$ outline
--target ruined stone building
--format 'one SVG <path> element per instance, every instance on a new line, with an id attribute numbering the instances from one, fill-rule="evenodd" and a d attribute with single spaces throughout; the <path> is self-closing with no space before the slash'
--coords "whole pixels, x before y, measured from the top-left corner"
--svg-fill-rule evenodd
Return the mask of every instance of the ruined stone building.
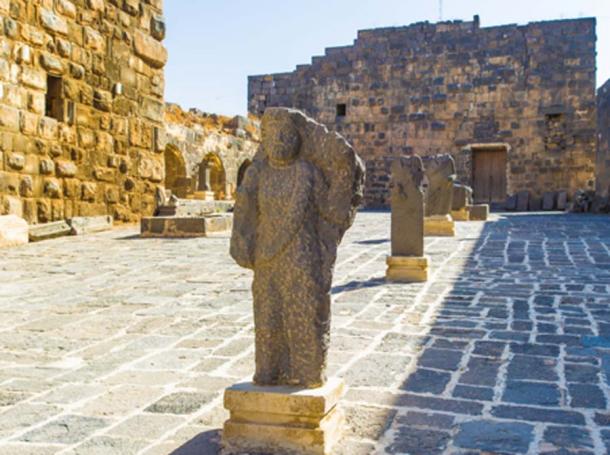
<path id="1" fill-rule="evenodd" d="M 598 90 L 597 104 L 598 114 L 598 153 L 596 169 L 596 192 L 599 196 L 604 197 L 610 196 L 610 79 Z"/>
<path id="2" fill-rule="evenodd" d="M 0 213 L 12 213 L 24 217 L 29 223 L 40 223 L 77 216 L 109 214 L 120 220 L 135 220 L 142 214 L 151 214 L 154 209 L 154 194 L 164 177 L 164 131 L 163 120 L 164 66 L 168 55 L 161 42 L 166 32 L 162 16 L 162 0 L 0 0 L 0 154 Z"/>
<path id="3" fill-rule="evenodd" d="M 194 109 L 188 112 L 183 111 L 180 107 L 174 104 L 167 104 L 165 118 L 166 137 L 165 162 L 166 174 L 165 187 L 178 197 L 185 198 L 204 198 L 203 192 L 211 192 L 215 200 L 232 200 L 237 187 L 241 182 L 246 169 L 251 163 L 260 143 L 260 129 L 257 121 L 238 116 L 232 118 L 200 112 Z"/>
<path id="4" fill-rule="evenodd" d="M 536 208 L 544 192 L 565 190 L 571 195 L 578 189 L 593 189 L 595 181 L 596 129 L 596 40 L 594 19 L 565 20 L 481 28 L 477 17 L 471 22 L 421 23 L 408 26 L 360 31 L 353 45 L 326 49 L 325 56 L 313 57 L 311 64 L 299 65 L 294 72 L 249 77 L 249 112 L 260 115 L 267 106 L 285 106 L 298 108 L 346 136 L 367 163 L 366 201 L 370 206 L 387 204 L 390 160 L 394 157 L 414 153 L 425 155 L 448 152 L 455 156 L 460 180 L 474 187 L 475 202 L 503 202 L 507 196 L 525 189 L 531 193 L 532 206 Z"/>

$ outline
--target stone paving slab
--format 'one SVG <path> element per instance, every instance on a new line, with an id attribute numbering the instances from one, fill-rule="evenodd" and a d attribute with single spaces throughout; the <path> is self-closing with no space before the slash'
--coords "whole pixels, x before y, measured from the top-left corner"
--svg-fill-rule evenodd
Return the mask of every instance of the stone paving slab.
<path id="1" fill-rule="evenodd" d="M 332 374 L 342 376 L 351 387 L 344 401 L 348 424 L 337 454 L 492 454 L 602 454 L 610 452 L 610 218 L 584 215 L 542 214 L 491 215 L 489 222 L 457 223 L 456 238 L 426 238 L 426 253 L 431 257 L 430 281 L 416 284 L 385 284 L 385 258 L 389 251 L 389 213 L 361 212 L 340 248 L 333 290 L 333 326 L 329 368 Z M 139 239 L 133 227 L 79 237 L 61 238 L 4 250 L 0 256 L 0 454 L 217 454 L 221 429 L 227 413 L 222 407 L 222 392 L 227 385 L 249 379 L 253 369 L 253 332 L 250 291 L 251 273 L 236 266 L 228 256 L 228 238 L 180 239 Z"/>

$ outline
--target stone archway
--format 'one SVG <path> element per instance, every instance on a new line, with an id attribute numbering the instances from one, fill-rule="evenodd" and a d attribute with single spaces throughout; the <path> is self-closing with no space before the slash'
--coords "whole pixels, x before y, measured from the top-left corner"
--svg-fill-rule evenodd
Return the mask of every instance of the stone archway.
<path id="1" fill-rule="evenodd" d="M 198 191 L 209 192 L 214 192 L 214 199 L 221 200 L 225 198 L 226 192 L 226 173 L 222 162 L 219 156 L 213 153 L 208 153 L 199 165 L 198 176 L 198 182 L 197 187 Z"/>
<path id="2" fill-rule="evenodd" d="M 239 187 L 243 181 L 246 171 L 251 164 L 252 164 L 251 160 L 247 159 L 243 161 L 238 170 L 237 177 L 237 187 Z"/>
<path id="3" fill-rule="evenodd" d="M 164 155 L 165 167 L 165 187 L 178 197 L 185 197 L 189 191 L 189 180 L 187 177 L 185 161 L 181 152 L 174 144 L 168 144 L 165 149 Z"/>

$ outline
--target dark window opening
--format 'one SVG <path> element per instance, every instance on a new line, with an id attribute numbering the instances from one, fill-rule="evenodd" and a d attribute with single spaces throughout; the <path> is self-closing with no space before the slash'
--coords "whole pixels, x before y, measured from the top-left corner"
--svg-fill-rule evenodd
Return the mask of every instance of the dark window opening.
<path id="1" fill-rule="evenodd" d="M 546 151 L 552 153 L 557 153 L 564 152 L 567 147 L 567 141 L 568 137 L 565 119 L 562 114 L 547 114 L 545 117 L 545 122 L 546 130 L 544 139 Z"/>
<path id="2" fill-rule="evenodd" d="M 45 115 L 49 117 L 54 118 L 59 121 L 64 121 L 64 110 L 63 87 L 63 83 L 62 78 L 50 75 L 48 75 L 47 80 L 46 107 Z"/>
<path id="3" fill-rule="evenodd" d="M 347 112 L 347 105 L 345 104 L 337 104 L 336 107 L 336 113 L 337 117 L 345 117 Z"/>

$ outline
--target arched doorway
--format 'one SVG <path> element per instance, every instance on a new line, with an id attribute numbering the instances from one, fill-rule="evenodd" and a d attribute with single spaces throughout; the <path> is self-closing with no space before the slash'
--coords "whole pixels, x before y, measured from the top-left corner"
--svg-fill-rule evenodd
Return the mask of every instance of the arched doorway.
<path id="1" fill-rule="evenodd" d="M 202 161 L 199 166 L 198 179 L 198 191 L 209 191 L 214 192 L 214 199 L 219 200 L 224 199 L 226 188 L 226 177 L 224 167 L 218 155 L 210 152 Z"/>
<path id="2" fill-rule="evenodd" d="M 244 177 L 245 177 L 245 173 L 248 168 L 252 163 L 249 159 L 246 159 L 240 166 L 238 170 L 237 177 L 237 185 L 238 189 L 239 187 L 243 181 Z"/>
<path id="3" fill-rule="evenodd" d="M 175 146 L 171 144 L 168 144 L 165 149 L 164 155 L 165 167 L 165 187 L 178 197 L 185 197 L 188 190 L 186 167 L 185 161 L 180 150 Z"/>

